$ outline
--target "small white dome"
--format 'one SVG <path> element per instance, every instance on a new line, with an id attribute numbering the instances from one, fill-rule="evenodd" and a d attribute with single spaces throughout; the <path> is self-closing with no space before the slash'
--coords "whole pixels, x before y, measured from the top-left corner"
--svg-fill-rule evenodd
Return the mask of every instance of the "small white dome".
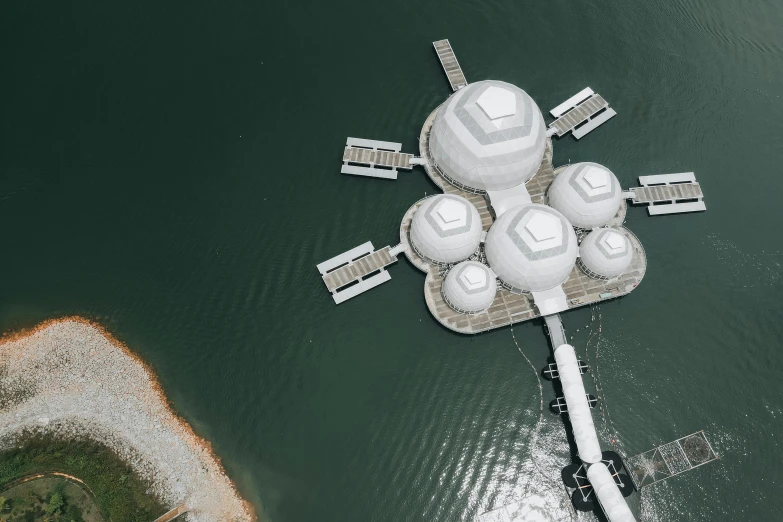
<path id="1" fill-rule="evenodd" d="M 488 263 L 499 279 L 517 290 L 538 292 L 548 290 L 561 284 L 567 280 L 575 264 L 578 248 L 577 241 L 573 228 L 566 218 L 556 210 L 541 204 L 530 204 L 517 207 L 506 212 L 493 224 L 488 233 L 485 243 L 485 251 Z"/>
<path id="2" fill-rule="evenodd" d="M 447 274 L 442 286 L 442 293 L 446 302 L 457 311 L 469 313 L 475 313 L 487 309 L 492 303 L 496 295 L 496 277 L 490 268 L 483 264 L 475 261 L 463 261 L 452 268 Z"/>
<path id="3" fill-rule="evenodd" d="M 438 111 L 429 138 L 429 151 L 436 166 L 451 183 L 481 192 L 511 188 L 531 179 L 541 164 L 546 144 L 546 131 L 542 114 L 532 98 L 519 88 L 506 82 L 488 80 L 472 83 L 453 94 Z"/>
<path id="4" fill-rule="evenodd" d="M 620 275 L 627 269 L 631 262 L 633 255 L 633 248 L 629 239 L 620 230 L 612 228 L 595 229 L 583 239 L 579 249 L 580 253 L 579 265 L 586 274 L 596 278 L 607 279 Z"/>
<path id="5" fill-rule="evenodd" d="M 562 213 L 574 226 L 585 229 L 590 229 L 606 225 L 617 213 L 620 207 L 622 195 L 619 182 L 614 174 L 608 169 L 598 164 L 585 162 L 571 165 L 555 177 L 548 191 L 548 204 Z"/>
<path id="6" fill-rule="evenodd" d="M 415 212 L 410 229 L 410 240 L 415 251 L 427 261 L 450 264 L 465 260 L 473 254 L 480 244 L 482 229 L 481 218 L 476 208 L 466 199 L 458 196 L 442 194 L 427 198 Z"/>

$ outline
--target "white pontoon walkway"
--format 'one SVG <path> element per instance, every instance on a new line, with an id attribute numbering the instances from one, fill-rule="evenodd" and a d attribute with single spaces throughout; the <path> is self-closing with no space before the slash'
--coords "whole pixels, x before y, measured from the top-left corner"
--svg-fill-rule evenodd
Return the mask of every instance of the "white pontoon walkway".
<path id="1" fill-rule="evenodd" d="M 466 86 L 468 83 L 448 39 L 432 42 L 453 91 L 456 91 L 461 88 Z"/>
<path id="2" fill-rule="evenodd" d="M 587 88 L 571 98 L 551 111 L 553 115 L 558 114 L 557 119 L 549 125 L 550 129 L 559 137 L 573 131 L 573 137 L 579 139 L 617 114 L 599 94 L 593 93 L 591 89 Z M 584 99 L 585 94 L 589 96 Z"/>
<path id="3" fill-rule="evenodd" d="M 387 246 L 375 252 L 371 241 L 359 246 L 317 265 L 318 269 L 327 288 L 333 295 L 334 303 L 339 304 L 391 279 L 390 274 L 383 268 L 397 261 L 398 249 Z"/>
<path id="4" fill-rule="evenodd" d="M 343 156 L 343 165 L 340 173 L 390 179 L 397 179 L 397 169 L 412 170 L 414 155 L 400 152 L 402 145 L 399 143 L 348 137 Z"/>
<path id="5" fill-rule="evenodd" d="M 705 211 L 706 207 L 703 201 L 703 194 L 700 186 L 692 172 L 683 173 L 645 176 L 639 176 L 640 187 L 630 188 L 625 195 L 634 205 L 648 205 L 648 215 L 660 215 L 689 212 Z"/>

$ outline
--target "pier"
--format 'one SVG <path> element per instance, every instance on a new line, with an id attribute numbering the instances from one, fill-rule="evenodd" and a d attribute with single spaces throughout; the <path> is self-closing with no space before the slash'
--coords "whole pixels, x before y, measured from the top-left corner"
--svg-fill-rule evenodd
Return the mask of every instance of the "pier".
<path id="1" fill-rule="evenodd" d="M 662 215 L 680 213 L 705 211 L 706 207 L 703 201 L 703 195 L 700 185 L 696 180 L 693 172 L 660 175 L 640 176 L 639 181 L 640 187 L 631 188 L 623 195 L 635 205 L 648 205 L 648 215 Z"/>
<path id="2" fill-rule="evenodd" d="M 549 112 L 558 118 L 549 125 L 550 131 L 560 137 L 571 131 L 576 140 L 581 138 L 617 114 L 600 95 L 587 88 Z"/>
<path id="3" fill-rule="evenodd" d="M 643 488 L 693 469 L 718 459 L 719 457 L 714 451 L 704 432 L 700 431 L 665 444 L 661 445 L 641 454 L 630 457 L 626 460 L 626 466 L 637 489 Z"/>
<path id="4" fill-rule="evenodd" d="M 397 169 L 411 170 L 415 164 L 413 155 L 400 152 L 402 145 L 398 143 L 348 137 L 343 156 L 343 163 L 340 173 L 347 174 L 389 179 L 397 179 Z"/>
<path id="5" fill-rule="evenodd" d="M 371 242 L 366 243 L 317 265 L 317 269 L 321 272 L 323 282 L 331 293 L 336 304 L 341 303 L 391 279 L 391 275 L 383 268 L 396 262 L 397 258 L 391 247 L 386 246 L 376 252 Z"/>
<path id="6" fill-rule="evenodd" d="M 433 46 L 436 52 L 443 69 L 446 74 L 452 90 L 456 92 L 460 88 L 465 87 L 468 83 L 454 52 L 448 39 L 433 42 Z"/>
<path id="7" fill-rule="evenodd" d="M 421 202 L 417 202 L 405 213 L 400 228 L 400 241 L 406 246 L 405 254 L 414 266 L 426 273 L 424 292 L 427 307 L 438 322 L 450 330 L 464 334 L 475 334 L 544 316 L 535 304 L 531 295 L 514 293 L 505 288 L 499 288 L 495 300 L 487 310 L 474 314 L 466 314 L 455 311 L 445 302 L 441 290 L 447 271 L 442 267 L 431 265 L 417 255 L 410 245 L 408 233 L 413 215 Z M 619 231 L 629 239 L 634 250 L 631 266 L 620 276 L 607 281 L 594 279 L 585 274 L 580 268 L 574 267 L 567 281 L 562 285 L 569 309 L 585 306 L 630 293 L 643 279 L 647 266 L 646 256 L 642 245 L 633 233 L 621 226 L 625 216 L 625 204 L 622 204 L 611 226 L 620 227 Z M 482 219 L 482 226 L 486 232 L 494 220 L 484 195 L 468 192 L 452 185 L 433 167 L 428 154 L 429 136 L 438 108 L 427 119 L 419 137 L 420 153 L 425 170 L 434 183 L 445 193 L 464 197 L 476 206 Z M 558 173 L 564 170 L 566 166 L 554 169 L 552 165 L 552 139 L 547 139 L 546 150 L 539 169 L 526 186 L 533 203 L 545 203 L 547 189 Z"/>

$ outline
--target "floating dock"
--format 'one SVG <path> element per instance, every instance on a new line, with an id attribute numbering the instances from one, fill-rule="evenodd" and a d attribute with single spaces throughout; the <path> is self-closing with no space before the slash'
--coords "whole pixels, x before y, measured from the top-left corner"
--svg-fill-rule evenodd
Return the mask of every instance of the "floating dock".
<path id="1" fill-rule="evenodd" d="M 324 284 L 331 293 L 336 304 L 341 303 L 391 279 L 390 274 L 383 268 L 398 261 L 396 255 L 391 247 L 387 246 L 375 252 L 372 242 L 367 242 L 359 246 L 317 265 L 317 269 L 321 273 Z"/>
<path id="2" fill-rule="evenodd" d="M 399 143 L 348 137 L 343 155 L 343 163 L 340 173 L 388 179 L 397 179 L 397 169 L 412 170 L 414 155 L 400 152 L 402 145 Z"/>
<path id="3" fill-rule="evenodd" d="M 448 39 L 433 42 L 433 46 L 436 52 L 443 69 L 446 74 L 452 90 L 456 92 L 460 88 L 465 87 L 468 83 L 454 52 Z"/>
<path id="4" fill-rule="evenodd" d="M 703 195 L 700 185 L 696 180 L 693 172 L 660 175 L 640 176 L 639 181 L 640 187 L 631 188 L 624 195 L 635 205 L 648 205 L 648 215 L 659 215 L 705 211 L 706 207 L 703 201 Z"/>
<path id="5" fill-rule="evenodd" d="M 559 137 L 571 132 L 576 139 L 581 138 L 617 114 L 603 98 L 588 87 L 570 98 L 549 112 L 557 119 L 549 125 L 550 131 Z"/>
<path id="6" fill-rule="evenodd" d="M 529 295 L 514 293 L 505 288 L 499 288 L 494 302 L 486 311 L 475 314 L 466 314 L 455 311 L 444 301 L 441 289 L 447 272 L 436 266 L 430 264 L 417 255 L 410 245 L 408 234 L 413 215 L 423 201 L 418 201 L 405 213 L 400 229 L 400 241 L 406 246 L 405 254 L 412 264 L 427 274 L 424 288 L 425 300 L 428 308 L 437 321 L 450 330 L 464 334 L 474 334 L 530 320 L 548 314 L 542 314 Z M 629 239 L 634 250 L 633 258 L 629 267 L 621 276 L 607 281 L 594 279 L 575 266 L 568 279 L 562 286 L 565 293 L 569 309 L 585 306 L 630 293 L 643 279 L 647 266 L 646 256 L 642 245 L 633 233 L 621 226 L 625 216 L 626 205 L 622 204 L 618 213 L 610 224 Z M 464 191 L 451 184 L 433 167 L 428 154 L 429 135 L 438 109 L 434 110 L 427 119 L 419 137 L 420 155 L 425 161 L 423 165 L 429 177 L 444 193 L 457 195 L 465 198 L 475 205 L 482 220 L 483 230 L 488 231 L 493 221 L 485 196 Z M 545 154 L 539 169 L 526 186 L 533 203 L 545 203 L 546 191 L 556 174 L 568 167 L 552 168 L 552 139 L 548 137 Z"/>
<path id="7" fill-rule="evenodd" d="M 718 459 L 719 457 L 712 448 L 703 431 L 700 431 L 654 448 L 644 453 L 626 459 L 625 464 L 637 490 L 693 469 Z"/>

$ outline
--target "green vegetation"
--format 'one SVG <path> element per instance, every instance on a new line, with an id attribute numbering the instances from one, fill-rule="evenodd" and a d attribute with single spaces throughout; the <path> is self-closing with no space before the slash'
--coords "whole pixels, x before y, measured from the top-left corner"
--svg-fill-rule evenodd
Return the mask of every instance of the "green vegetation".
<path id="1" fill-rule="evenodd" d="M 8 497 L 5 503 L 4 509 L 0 509 L 0 520 L 10 522 L 44 521 L 49 522 L 103 522 L 102 518 L 96 514 L 97 510 L 87 494 L 77 486 L 62 479 L 37 479 L 15 487 L 7 491 Z"/>
<path id="2" fill-rule="evenodd" d="M 167 511 L 160 502 L 147 492 L 151 484 L 143 480 L 111 450 L 100 443 L 84 440 L 66 441 L 47 436 L 36 436 L 26 438 L 21 448 L 17 447 L 0 453 L 0 490 L 10 503 L 10 496 L 4 492 L 16 479 L 38 472 L 59 472 L 74 476 L 83 481 L 95 496 L 95 502 L 106 519 L 127 522 L 149 522 Z M 68 501 L 61 491 L 56 491 L 42 499 L 42 517 L 29 520 L 71 521 L 81 522 L 81 518 L 76 518 L 68 512 Z M 0 520 L 17 520 L 4 518 L 5 514 L 0 512 Z"/>

